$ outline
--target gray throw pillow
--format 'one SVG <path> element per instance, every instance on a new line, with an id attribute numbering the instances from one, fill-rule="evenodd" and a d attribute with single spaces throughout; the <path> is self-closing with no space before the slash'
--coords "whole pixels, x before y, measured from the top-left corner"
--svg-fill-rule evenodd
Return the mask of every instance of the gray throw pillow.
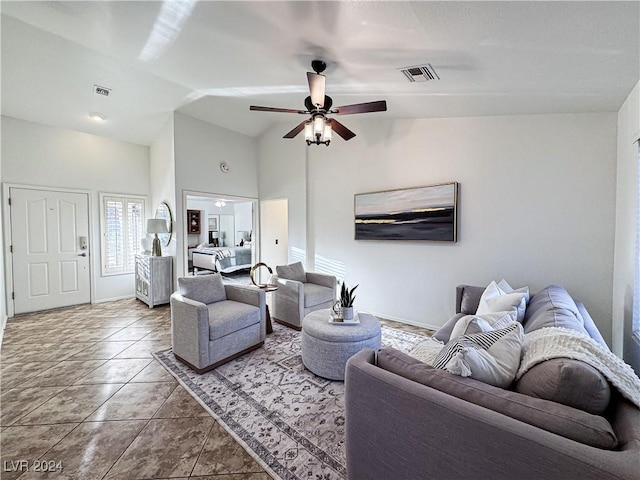
<path id="1" fill-rule="evenodd" d="M 584 327 L 582 318 L 574 301 L 567 291 L 563 287 L 556 285 L 551 285 L 546 287 L 532 297 L 527 307 L 523 324 L 525 334 L 546 327 L 562 327 L 578 331 L 588 336 L 588 334 Z"/>
<path id="2" fill-rule="evenodd" d="M 433 338 L 434 338 L 443 342 L 446 343 L 450 340 L 450 338 L 452 331 L 459 319 L 467 315 L 466 313 L 458 313 L 451 318 L 441 327 L 433 334 Z"/>
<path id="3" fill-rule="evenodd" d="M 587 364 L 577 360 L 565 358 L 557 358 L 548 360 L 536 365 L 526 372 L 515 384 L 515 390 L 526 395 L 552 401 L 566 405 L 597 415 L 601 415 L 609 404 L 611 392 L 609 384 L 606 379 L 598 370 Z"/>
<path id="4" fill-rule="evenodd" d="M 280 278 L 297 281 L 305 283 L 307 282 L 307 277 L 303 266 L 301 262 L 291 264 L 282 266 L 276 266 L 277 276 Z"/>
<path id="5" fill-rule="evenodd" d="M 609 422 L 604 417 L 595 415 L 557 403 L 529 396 L 483 383 L 468 377 L 462 377 L 434 368 L 390 347 L 385 347 L 378 352 L 377 361 L 378 367 L 457 398 L 505 415 L 528 424 L 593 447 L 605 449 L 614 449 L 618 445 L 618 440 Z"/>
<path id="6" fill-rule="evenodd" d="M 224 300 L 226 300 L 226 292 L 222 282 L 222 278 L 220 274 L 189 277 L 183 277 L 178 279 L 179 293 L 185 297 L 205 304 L 209 304 Z"/>

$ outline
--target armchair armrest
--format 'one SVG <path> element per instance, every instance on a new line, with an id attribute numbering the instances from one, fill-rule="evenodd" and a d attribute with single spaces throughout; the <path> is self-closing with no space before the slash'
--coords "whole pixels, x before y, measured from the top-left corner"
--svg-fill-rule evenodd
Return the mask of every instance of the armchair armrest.
<path id="1" fill-rule="evenodd" d="M 187 298 L 176 292 L 170 296 L 171 312 L 172 346 L 174 351 L 185 360 L 198 368 L 202 368 L 208 364 L 209 318 L 207 306 L 203 303 Z"/>
<path id="2" fill-rule="evenodd" d="M 260 309 L 261 323 L 266 326 L 266 293 L 262 290 L 256 287 L 251 286 L 229 285 L 225 285 L 225 289 L 228 300 L 244 303 L 258 307 Z"/>
<path id="3" fill-rule="evenodd" d="M 276 292 L 277 296 L 283 297 L 292 302 L 304 304 L 304 284 L 298 281 L 280 278 L 278 278 L 278 289 Z"/>
<path id="4" fill-rule="evenodd" d="M 332 288 L 336 293 L 337 287 L 337 280 L 335 276 L 331 275 L 323 274 L 312 272 L 307 272 L 307 282 L 312 283 L 330 288 Z"/>

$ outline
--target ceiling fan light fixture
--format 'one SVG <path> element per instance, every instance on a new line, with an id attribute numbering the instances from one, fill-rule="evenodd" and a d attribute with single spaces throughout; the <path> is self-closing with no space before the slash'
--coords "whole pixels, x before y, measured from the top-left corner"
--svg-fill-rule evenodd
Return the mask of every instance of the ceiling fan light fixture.
<path id="1" fill-rule="evenodd" d="M 332 136 L 332 129 L 330 121 L 324 117 L 325 116 L 320 114 L 314 116 L 312 120 L 310 120 L 304 125 L 305 139 L 308 146 L 314 144 L 318 145 L 323 144 L 327 146 L 330 144 Z"/>

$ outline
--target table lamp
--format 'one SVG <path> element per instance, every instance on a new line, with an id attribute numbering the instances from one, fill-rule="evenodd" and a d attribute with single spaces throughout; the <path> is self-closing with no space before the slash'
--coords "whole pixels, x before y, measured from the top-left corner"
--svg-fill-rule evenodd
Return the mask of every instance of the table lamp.
<path id="1" fill-rule="evenodd" d="M 166 220 L 162 219 L 148 219 L 147 224 L 147 233 L 151 234 L 155 234 L 153 241 L 152 251 L 151 256 L 162 256 L 161 243 L 157 233 L 168 233 L 168 229 L 167 227 Z"/>

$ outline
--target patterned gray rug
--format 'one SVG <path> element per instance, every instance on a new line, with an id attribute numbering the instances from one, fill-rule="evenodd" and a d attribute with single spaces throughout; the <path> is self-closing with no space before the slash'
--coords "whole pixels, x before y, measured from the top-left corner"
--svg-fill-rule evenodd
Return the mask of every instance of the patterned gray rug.
<path id="1" fill-rule="evenodd" d="M 274 323 L 274 332 L 268 336 L 263 347 L 202 375 L 198 375 L 176 359 L 169 348 L 154 355 L 182 384 L 273 477 L 283 479 L 314 479 L 329 480 L 346 478 L 344 435 L 344 382 L 326 380 L 309 372 L 302 363 L 300 349 L 300 333 Z M 425 337 L 384 326 L 382 326 L 382 343 L 406 351 Z"/>

